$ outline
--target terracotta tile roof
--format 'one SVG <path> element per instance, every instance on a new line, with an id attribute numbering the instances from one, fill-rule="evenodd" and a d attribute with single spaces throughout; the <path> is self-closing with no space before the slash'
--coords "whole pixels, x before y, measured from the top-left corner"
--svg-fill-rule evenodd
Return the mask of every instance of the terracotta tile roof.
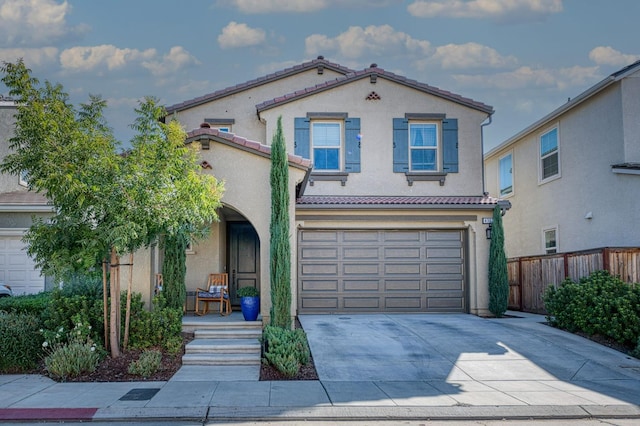
<path id="1" fill-rule="evenodd" d="M 326 60 L 321 56 L 313 60 L 269 74 L 265 76 L 236 85 L 219 90 L 196 98 L 172 105 L 166 108 L 168 114 L 176 112 L 199 105 L 255 87 L 300 73 L 314 68 L 321 69 L 328 69 L 339 73 L 346 74 L 352 73 L 353 70 L 335 63 Z"/>
<path id="2" fill-rule="evenodd" d="M 196 141 L 202 143 L 203 140 L 212 140 L 266 157 L 271 157 L 271 147 L 260 143 L 261 142 L 252 141 L 234 134 L 221 131 L 220 130 L 206 127 L 202 127 L 191 131 L 187 134 L 186 144 Z M 299 168 L 308 169 L 311 167 L 311 161 L 300 156 L 288 154 L 288 160 L 290 164 Z"/>
<path id="3" fill-rule="evenodd" d="M 315 86 L 293 92 L 261 103 L 256 106 L 258 112 L 289 102 L 327 90 L 333 89 L 340 86 L 365 78 L 384 78 L 429 94 L 446 99 L 489 114 L 494 112 L 493 107 L 471 99 L 401 76 L 372 65 L 373 66 L 364 70 L 350 73 L 344 76 L 321 83 Z"/>
<path id="4" fill-rule="evenodd" d="M 16 191 L 10 192 L 0 193 L 0 206 L 47 206 L 48 202 L 47 198 L 41 194 L 30 191 Z"/>
<path id="5" fill-rule="evenodd" d="M 485 208 L 492 208 L 498 205 L 508 208 L 507 204 L 510 208 L 510 203 L 492 197 L 476 196 L 314 196 L 310 195 L 301 197 L 296 200 L 296 205 L 313 206 L 422 206 L 435 206 L 456 208 L 462 206 Z"/>

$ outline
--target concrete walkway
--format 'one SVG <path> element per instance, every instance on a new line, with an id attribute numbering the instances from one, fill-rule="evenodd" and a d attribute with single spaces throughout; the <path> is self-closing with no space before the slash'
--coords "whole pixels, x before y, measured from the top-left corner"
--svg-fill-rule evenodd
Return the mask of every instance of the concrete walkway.
<path id="1" fill-rule="evenodd" d="M 330 420 L 511 419 L 640 418 L 640 361 L 573 335 L 559 331 L 540 323 L 544 317 L 527 315 L 523 318 L 484 319 L 468 315 L 379 315 L 302 316 L 300 320 L 307 333 L 320 381 L 256 381 L 259 366 L 237 367 L 213 367 L 185 366 L 168 382 L 87 383 L 59 383 L 37 375 L 0 375 L 0 421 L 23 420 L 117 420 L 122 421 L 175 419 L 196 421 L 241 420 Z"/>

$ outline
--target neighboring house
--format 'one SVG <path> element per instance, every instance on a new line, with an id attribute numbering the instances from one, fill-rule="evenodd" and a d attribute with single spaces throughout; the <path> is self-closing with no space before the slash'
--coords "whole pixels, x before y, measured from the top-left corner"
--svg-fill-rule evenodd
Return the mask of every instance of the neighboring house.
<path id="1" fill-rule="evenodd" d="M 483 194 L 482 124 L 494 111 L 487 105 L 386 71 L 375 65 L 357 72 L 319 57 L 303 64 L 169 107 L 166 119 L 177 119 L 189 131 L 187 143 L 199 144 L 203 170 L 225 182 L 223 206 L 207 240 L 192 243 L 187 258 L 187 291 L 192 292 L 205 284 L 208 273 L 229 272 L 233 303 L 237 303 L 236 288 L 251 285 L 261 289 L 261 315 L 268 320 L 270 307 L 269 254 L 270 190 L 270 147 L 278 117 L 282 117 L 283 129 L 289 155 L 292 268 L 292 313 L 425 312 L 468 312 L 481 315 L 488 314 L 487 266 L 489 242 L 482 219 L 490 217 L 497 204 L 507 210 L 509 204 Z M 148 283 L 147 297 L 152 288 L 154 274 L 161 271 L 161 250 L 154 249 L 146 256 L 137 257 L 136 281 Z"/>
<path id="2" fill-rule="evenodd" d="M 37 293 L 45 289 L 45 278 L 35 266 L 34 262 L 26 253 L 24 244 L 21 240 L 24 233 L 31 225 L 33 216 L 45 217 L 51 212 L 51 207 L 47 205 L 47 200 L 43 196 L 28 191 L 24 176 L 17 176 L 6 174 L 0 174 L 0 281 L 12 287 L 13 295 Z M 13 100 L 0 96 L 0 159 L 4 158 L 9 152 L 9 139 L 13 136 L 17 107 Z"/>
<path id="3" fill-rule="evenodd" d="M 640 247 L 640 60 L 614 73 L 490 151 L 485 156 L 486 185 L 491 195 L 509 200 L 513 206 L 504 220 L 506 254 L 509 258 L 611 247 Z"/>

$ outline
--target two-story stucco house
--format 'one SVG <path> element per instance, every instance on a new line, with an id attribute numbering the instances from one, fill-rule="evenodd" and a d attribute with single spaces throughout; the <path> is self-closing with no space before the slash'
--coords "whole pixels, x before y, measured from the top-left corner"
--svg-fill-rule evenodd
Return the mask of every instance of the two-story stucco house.
<path id="1" fill-rule="evenodd" d="M 47 200 L 41 195 L 28 191 L 26 183 L 18 176 L 6 174 L 0 174 L 0 281 L 11 286 L 14 295 L 37 293 L 45 289 L 45 278 L 35 266 L 34 262 L 26 253 L 22 237 L 27 228 L 31 225 L 33 216 L 43 217 L 51 213 L 51 207 L 47 205 Z M 15 102 L 11 99 L 0 96 L 0 159 L 5 157 L 9 152 L 9 139 L 14 135 L 15 117 L 17 110 Z"/>
<path id="2" fill-rule="evenodd" d="M 607 247 L 640 247 L 640 79 L 640 60 L 612 74 L 485 154 L 486 185 L 491 195 L 508 200 L 513 204 L 509 214 L 504 217 L 505 245 L 508 258 L 584 250 Z"/>
<path id="3" fill-rule="evenodd" d="M 226 182 L 219 222 L 212 225 L 209 237 L 192 245 L 187 258 L 187 290 L 191 292 L 205 284 L 208 273 L 228 272 L 233 302 L 237 302 L 235 292 L 238 287 L 251 285 L 261 289 L 261 314 L 267 319 L 270 307 L 269 293 L 270 147 L 278 117 L 282 117 L 283 129 L 289 155 L 293 314 L 304 313 L 408 312 L 467 312 L 486 315 L 488 302 L 487 268 L 489 242 L 481 218 L 490 217 L 499 200 L 483 195 L 482 124 L 494 111 L 487 105 L 386 71 L 375 65 L 357 72 L 319 57 L 294 67 L 168 107 L 166 119 L 177 119 L 189 131 L 187 143 L 199 143 L 203 170 Z M 136 277 L 151 284 L 153 274 L 160 271 L 161 252 L 149 255 L 150 266 L 136 270 Z"/>

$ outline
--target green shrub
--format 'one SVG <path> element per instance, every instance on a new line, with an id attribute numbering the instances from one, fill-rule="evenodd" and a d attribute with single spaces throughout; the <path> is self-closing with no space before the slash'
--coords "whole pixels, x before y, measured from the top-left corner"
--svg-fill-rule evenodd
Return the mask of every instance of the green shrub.
<path id="1" fill-rule="evenodd" d="M 640 337 L 639 337 L 635 348 L 631 351 L 630 355 L 636 358 L 639 358 L 640 360 Z"/>
<path id="2" fill-rule="evenodd" d="M 91 339 L 91 327 L 88 322 L 84 323 L 80 322 L 81 315 L 79 314 L 72 318 L 76 323 L 73 329 L 66 331 L 61 326 L 55 333 L 51 331 L 44 333 L 50 340 L 45 340 L 42 345 L 48 354 L 45 358 L 45 366 L 51 377 L 63 380 L 94 371 L 105 354 L 105 351 Z"/>
<path id="3" fill-rule="evenodd" d="M 154 303 L 157 307 L 152 311 L 141 310 L 131 317 L 129 343 L 131 348 L 145 349 L 152 347 L 161 347 L 171 351 L 176 350 L 176 346 L 181 346 L 182 341 L 181 337 L 182 325 L 182 309 L 177 309 L 164 306 L 162 298 L 158 296 L 154 299 Z M 176 342 L 180 340 L 179 344 Z"/>
<path id="4" fill-rule="evenodd" d="M 162 355 L 160 351 L 156 350 L 149 350 L 143 352 L 140 356 L 138 360 L 132 362 L 129 366 L 128 371 L 129 373 L 147 378 L 153 375 L 159 368 L 161 364 Z"/>
<path id="5" fill-rule="evenodd" d="M 308 363 L 310 358 L 310 352 L 307 341 L 306 335 L 302 329 L 291 330 L 269 325 L 264 328 L 263 334 L 264 354 L 266 361 L 288 377 L 293 377 L 298 373 L 300 366 Z"/>
<path id="6" fill-rule="evenodd" d="M 620 343 L 627 345 L 635 345 L 640 335 L 640 291 L 616 277 L 611 276 L 607 271 L 596 271 L 588 277 L 582 278 L 578 284 L 567 279 L 557 288 L 549 287 L 544 297 L 548 318 L 553 325 L 572 332 L 581 331 L 591 335 L 600 335 L 609 337 Z"/>
<path id="7" fill-rule="evenodd" d="M 0 346 L 1 350 L 0 359 L 0 372 L 5 373 L 10 373 L 25 372 L 36 368 L 42 356 L 42 346 L 43 339 L 42 335 L 39 331 L 41 324 L 39 318 L 32 314 L 0 312 Z"/>
<path id="8" fill-rule="evenodd" d="M 50 301 L 50 293 L 46 292 L 42 292 L 37 294 L 13 296 L 14 297 L 6 297 L 0 298 L 0 311 L 4 311 L 12 313 L 18 313 L 31 314 L 41 318 Z"/>
<path id="9" fill-rule="evenodd" d="M 43 314 L 45 329 L 53 331 L 58 330 L 61 326 L 66 330 L 70 330 L 74 328 L 77 321 L 72 320 L 74 316 L 79 315 L 82 323 L 89 323 L 92 327 L 91 335 L 93 340 L 100 341 L 103 339 L 104 328 L 103 311 L 103 301 L 101 296 L 82 294 L 72 294 L 71 290 L 64 290 L 56 289 L 50 293 L 50 302 L 47 308 Z"/>

